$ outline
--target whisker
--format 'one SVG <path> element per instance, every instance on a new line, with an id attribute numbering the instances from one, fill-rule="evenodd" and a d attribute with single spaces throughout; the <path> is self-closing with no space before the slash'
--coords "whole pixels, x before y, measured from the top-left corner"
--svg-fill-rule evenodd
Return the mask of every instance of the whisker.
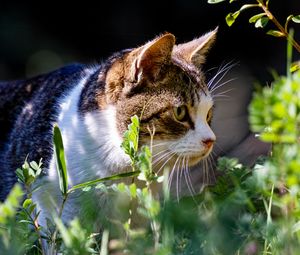
<path id="1" fill-rule="evenodd" d="M 237 78 L 232 78 L 228 80 L 223 82 L 220 84 L 218 84 L 211 88 L 210 93 L 212 93 L 216 90 L 233 81 L 237 80 Z"/>
<path id="2" fill-rule="evenodd" d="M 177 158 L 180 158 L 181 161 L 179 161 L 179 164 L 176 171 L 177 172 L 176 175 L 176 195 L 178 203 L 179 201 L 179 171 L 180 163 L 182 160 L 181 155 Z"/>
<path id="3" fill-rule="evenodd" d="M 216 94 L 213 94 L 212 97 L 221 96 L 219 95 L 224 95 L 228 92 L 230 92 L 234 90 L 232 87 L 231 89 L 230 89 L 223 91 L 220 92 Z"/>
<path id="4" fill-rule="evenodd" d="M 208 164 L 208 160 L 209 159 L 205 158 L 205 162 L 207 175 L 207 184 L 209 185 L 211 183 L 210 170 Z"/>
<path id="5" fill-rule="evenodd" d="M 188 186 L 190 183 L 190 188 L 192 192 L 192 194 L 194 194 L 195 196 L 196 193 L 193 187 L 189 172 L 188 164 L 187 163 L 187 167 L 185 171 L 186 176 L 188 181 L 187 182 Z"/>
<path id="6" fill-rule="evenodd" d="M 217 72 L 212 79 L 208 82 L 207 86 L 209 89 L 213 89 L 216 85 L 217 83 L 221 81 L 231 68 L 235 66 L 236 64 L 231 61 L 229 62 L 223 66 L 221 65 L 218 70 Z M 220 79 L 215 83 L 215 85 L 213 85 L 215 80 L 218 76 L 219 76 L 222 75 Z"/>
<path id="7" fill-rule="evenodd" d="M 176 153 L 174 152 L 173 151 L 169 157 L 159 169 L 157 172 L 158 175 L 159 173 L 167 163 Z"/>
<path id="8" fill-rule="evenodd" d="M 169 176 L 168 181 L 168 187 L 170 193 L 170 191 L 173 177 L 176 167 L 177 163 L 180 158 L 179 156 L 178 156 L 174 164 Z"/>
<path id="9" fill-rule="evenodd" d="M 209 85 L 209 90 L 211 91 L 216 89 L 216 87 L 218 87 L 220 82 L 221 82 L 228 73 L 230 70 L 234 65 L 230 66 L 230 67 L 223 70 L 217 74 Z M 215 83 L 215 80 L 218 76 L 218 79 Z M 219 77 L 220 76 L 222 77 Z"/>
<path id="10" fill-rule="evenodd" d="M 183 156 L 181 169 L 180 172 L 180 177 L 179 175 L 180 183 L 180 192 L 182 192 L 182 176 L 184 171 L 185 163 L 186 156 Z"/>
<path id="11" fill-rule="evenodd" d="M 205 71 L 205 73 L 208 73 L 216 69 L 220 68 L 221 67 L 219 66 L 220 67 L 216 66 L 214 67 L 213 67 Z"/>
<path id="12" fill-rule="evenodd" d="M 158 143 L 151 146 L 154 147 L 166 145 L 169 143 L 167 142 L 161 142 L 163 143 Z"/>
<path id="13" fill-rule="evenodd" d="M 212 175 L 214 179 L 213 178 L 214 183 L 216 181 L 215 170 L 215 162 L 214 162 L 212 154 L 211 153 L 208 157 L 209 162 L 210 164 Z"/>
<path id="14" fill-rule="evenodd" d="M 214 95 L 211 97 L 215 100 L 217 98 L 226 98 L 230 99 L 231 97 L 232 96 L 224 95 Z"/>
<path id="15" fill-rule="evenodd" d="M 153 155 L 152 156 L 153 158 L 156 157 L 161 154 L 167 151 L 169 151 L 169 149 L 165 149 L 165 150 L 160 151 Z"/>
<path id="16" fill-rule="evenodd" d="M 154 159 L 152 164 L 155 165 L 157 164 L 165 158 L 171 154 L 173 153 L 171 151 L 167 151 L 169 152 L 166 152 L 158 157 L 159 158 Z"/>
<path id="17" fill-rule="evenodd" d="M 218 68 L 217 72 L 216 73 L 213 77 L 214 78 L 211 78 L 207 85 L 209 89 L 210 87 L 210 86 L 218 75 L 221 73 L 224 67 L 222 63 Z M 216 68 L 212 68 L 212 70 L 215 69 L 217 69 L 217 66 Z"/>
<path id="18" fill-rule="evenodd" d="M 205 165 L 204 160 L 200 163 L 202 164 L 203 178 L 203 182 L 205 186 L 207 182 L 207 173 Z"/>
<path id="19" fill-rule="evenodd" d="M 218 143 L 213 144 L 222 152 L 220 153 L 225 153 L 225 152 Z M 225 137 L 225 136 L 224 135 L 224 137 Z"/>

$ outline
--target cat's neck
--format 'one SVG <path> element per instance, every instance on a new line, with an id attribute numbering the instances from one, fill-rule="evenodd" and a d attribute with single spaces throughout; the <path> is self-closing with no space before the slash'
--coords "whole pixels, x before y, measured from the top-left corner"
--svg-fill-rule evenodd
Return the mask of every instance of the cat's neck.
<path id="1" fill-rule="evenodd" d="M 126 170 L 129 165 L 129 158 L 120 147 L 122 140 L 117 130 L 116 115 L 116 108 L 112 105 L 103 105 L 103 110 L 98 103 L 99 97 L 104 94 L 104 86 L 98 83 L 97 88 L 95 86 L 101 70 L 97 69 L 91 71 L 90 75 L 82 78 L 70 93 L 63 99 L 59 105 L 58 125 L 61 129 L 64 140 L 64 144 L 70 181 L 70 184 L 75 184 L 96 178 L 108 176 L 115 173 L 119 173 Z M 54 165 L 54 161 L 52 158 L 51 169 L 49 175 L 56 178 L 56 171 Z M 92 90 L 98 92 L 91 94 L 87 93 Z"/>

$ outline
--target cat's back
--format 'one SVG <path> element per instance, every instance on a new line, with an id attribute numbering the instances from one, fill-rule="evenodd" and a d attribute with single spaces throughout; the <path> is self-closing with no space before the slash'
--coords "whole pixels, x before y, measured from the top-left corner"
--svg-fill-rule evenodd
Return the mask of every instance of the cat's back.
<path id="1" fill-rule="evenodd" d="M 26 80 L 6 81 L 0 81 L 0 125 L 1 129 L 0 136 L 0 152 L 3 151 L 3 147 L 14 124 L 16 119 L 20 114 L 28 102 L 32 100 L 36 95 L 45 102 L 55 91 L 59 91 L 67 89 L 69 83 L 65 83 L 62 81 L 73 79 L 80 73 L 83 68 L 83 66 L 79 64 L 75 64 L 73 65 L 67 66 L 49 73 L 42 75 L 37 76 Z M 43 96 L 46 96 L 45 100 L 43 100 Z"/>
<path id="2" fill-rule="evenodd" d="M 0 200 L 4 198 L 15 181 L 15 169 L 21 165 L 28 153 L 29 160 L 39 160 L 39 158 L 43 158 L 46 165 L 51 155 L 51 150 L 52 124 L 55 120 L 57 113 L 57 105 L 60 99 L 72 89 L 85 74 L 86 65 L 74 64 L 59 69 L 49 73 L 26 80 L 4 82 L 0 82 L 0 125 L 1 129 L 0 136 L 0 172 L 3 177 L 0 181 Z"/>

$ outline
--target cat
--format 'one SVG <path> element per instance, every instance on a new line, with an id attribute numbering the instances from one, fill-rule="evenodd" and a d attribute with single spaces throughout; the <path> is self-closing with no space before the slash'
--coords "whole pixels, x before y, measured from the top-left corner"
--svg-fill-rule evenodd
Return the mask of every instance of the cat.
<path id="1" fill-rule="evenodd" d="M 66 154 L 70 186 L 87 181 L 130 170 L 129 158 L 120 147 L 123 134 L 130 123 L 130 118 L 134 115 L 140 116 L 140 145 L 151 143 L 149 128 L 155 131 L 153 146 L 154 162 L 157 155 L 165 157 L 164 163 L 153 164 L 156 172 L 166 164 L 174 171 L 180 171 L 180 166 L 194 166 L 210 154 L 217 138 L 210 126 L 213 115 L 213 98 L 206 83 L 204 74 L 201 70 L 208 52 L 216 40 L 217 28 L 194 40 L 176 45 L 174 35 L 169 33 L 163 34 L 137 48 L 124 50 L 115 54 L 101 64 L 89 66 L 81 64 L 76 64 L 64 67 L 53 72 L 22 81 L 0 82 L 0 104 L 1 114 L 0 125 L 3 130 L 1 138 L 1 162 L 0 199 L 4 199 L 16 181 L 15 170 L 20 167 L 25 159 L 38 161 L 43 158 L 44 174 L 37 182 L 39 189 L 33 193 L 33 198 L 41 212 L 39 217 L 41 226 L 46 224 L 46 218 L 58 208 L 62 199 L 59 189 L 58 179 L 53 152 L 52 136 L 53 126 L 56 122 L 61 130 Z M 78 193 L 68 199 L 62 215 L 63 220 L 67 222 L 80 212 L 80 205 L 77 200 Z M 99 204 L 104 202 L 99 199 Z"/>

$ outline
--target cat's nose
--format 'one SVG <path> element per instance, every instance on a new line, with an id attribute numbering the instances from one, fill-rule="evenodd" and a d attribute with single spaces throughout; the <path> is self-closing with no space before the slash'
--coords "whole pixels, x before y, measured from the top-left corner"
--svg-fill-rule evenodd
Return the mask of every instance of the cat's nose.
<path id="1" fill-rule="evenodd" d="M 210 139 L 206 139 L 201 142 L 208 148 L 208 149 L 212 146 L 215 141 L 216 140 Z"/>

